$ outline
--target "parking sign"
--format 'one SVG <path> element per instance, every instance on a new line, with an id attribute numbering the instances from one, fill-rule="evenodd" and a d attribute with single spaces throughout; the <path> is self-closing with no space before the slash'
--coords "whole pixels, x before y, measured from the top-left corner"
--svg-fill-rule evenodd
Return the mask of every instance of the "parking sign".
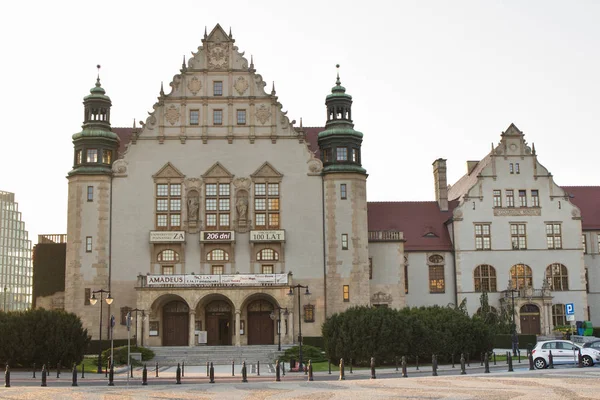
<path id="1" fill-rule="evenodd" d="M 574 305 L 573 303 L 570 303 L 566 304 L 566 315 L 574 315 L 575 313 L 574 309 Z"/>

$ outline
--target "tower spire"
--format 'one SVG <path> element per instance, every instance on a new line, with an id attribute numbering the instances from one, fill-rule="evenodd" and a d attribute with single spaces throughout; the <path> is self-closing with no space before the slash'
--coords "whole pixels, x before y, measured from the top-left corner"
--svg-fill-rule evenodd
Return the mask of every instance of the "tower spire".
<path id="1" fill-rule="evenodd" d="M 97 74 L 97 79 L 95 87 L 96 85 L 96 87 L 100 87 L 101 86 L 100 81 L 99 73 L 100 71 L 101 65 L 99 64 L 96 66 L 98 71 Z"/>
<path id="2" fill-rule="evenodd" d="M 160 96 L 164 96 L 164 92 L 163 83 L 161 80 L 161 83 Z"/>
<path id="3" fill-rule="evenodd" d="M 340 86 L 341 84 L 339 73 L 340 64 L 336 64 L 337 74 L 336 85 Z"/>

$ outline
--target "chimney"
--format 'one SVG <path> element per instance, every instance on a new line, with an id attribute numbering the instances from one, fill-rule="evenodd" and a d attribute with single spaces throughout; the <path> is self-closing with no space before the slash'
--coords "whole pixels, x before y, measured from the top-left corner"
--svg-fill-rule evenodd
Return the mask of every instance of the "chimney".
<path id="1" fill-rule="evenodd" d="M 436 199 L 437 202 L 441 211 L 448 211 L 448 192 L 447 177 L 446 160 L 441 158 L 438 159 L 433 162 L 433 169 L 435 189 Z"/>
<path id="2" fill-rule="evenodd" d="M 479 161 L 467 161 L 467 174 L 470 175 L 471 173 L 475 168 L 478 165 Z"/>

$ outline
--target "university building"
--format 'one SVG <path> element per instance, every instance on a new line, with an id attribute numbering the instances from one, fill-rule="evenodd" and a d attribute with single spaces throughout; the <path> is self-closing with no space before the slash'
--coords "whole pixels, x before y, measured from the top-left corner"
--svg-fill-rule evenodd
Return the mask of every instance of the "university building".
<path id="1" fill-rule="evenodd" d="M 436 202 L 367 202 L 367 172 L 362 163 L 362 133 L 354 129 L 352 99 L 338 78 L 328 94 L 325 88 L 324 128 L 307 128 L 288 119 L 277 96 L 235 44 L 235 40 L 217 24 L 173 79 L 168 94 L 163 89 L 145 122 L 131 128 L 110 128 L 111 102 L 99 80 L 84 99 L 84 125 L 73 137 L 73 169 L 69 172 L 68 222 L 64 289 L 38 300 L 38 304 L 64 304 L 65 309 L 80 316 L 95 340 L 99 332 L 99 305 L 89 302 L 92 296 L 103 301 L 110 291 L 110 313 L 116 316 L 115 338 L 126 338 L 125 314 L 134 309 L 143 315 L 134 333 L 150 346 L 245 345 L 276 343 L 279 332 L 283 343 L 296 343 L 300 321 L 303 336 L 320 336 L 320 326 L 328 316 L 357 305 L 400 308 L 407 306 L 460 304 L 465 298 L 469 313 L 477 312 L 481 292 L 486 291 L 494 308 L 514 306 L 518 331 L 545 334 L 566 323 L 565 304 L 574 302 L 577 320 L 590 318 L 600 324 L 600 311 L 592 307 L 598 292 L 599 187 L 560 187 L 538 160 L 537 155 L 516 126 L 511 125 L 481 161 L 469 161 L 467 173 L 456 183 L 448 186 L 445 159 L 433 162 Z"/>

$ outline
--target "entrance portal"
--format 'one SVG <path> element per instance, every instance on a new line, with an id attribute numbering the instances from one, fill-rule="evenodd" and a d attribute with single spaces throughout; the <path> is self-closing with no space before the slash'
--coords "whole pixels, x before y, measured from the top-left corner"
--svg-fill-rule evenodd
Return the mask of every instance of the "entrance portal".
<path id="1" fill-rule="evenodd" d="M 256 300 L 248 305 L 248 345 L 255 345 L 274 344 L 274 322 L 270 316 L 274 309 L 273 305 L 269 302 L 265 300 Z"/>
<path id="2" fill-rule="evenodd" d="M 540 315 L 540 310 L 536 305 L 532 304 L 526 304 L 520 308 L 520 313 L 521 334 L 541 334 Z"/>
<path id="3" fill-rule="evenodd" d="M 224 301 L 213 301 L 206 306 L 206 319 L 207 341 L 207 345 L 232 345 L 232 323 L 231 308 L 229 304 Z"/>
<path id="4" fill-rule="evenodd" d="M 184 302 L 178 301 L 173 301 L 163 306 L 163 346 L 188 346 L 189 334 L 188 336 L 189 326 L 189 308 Z"/>

